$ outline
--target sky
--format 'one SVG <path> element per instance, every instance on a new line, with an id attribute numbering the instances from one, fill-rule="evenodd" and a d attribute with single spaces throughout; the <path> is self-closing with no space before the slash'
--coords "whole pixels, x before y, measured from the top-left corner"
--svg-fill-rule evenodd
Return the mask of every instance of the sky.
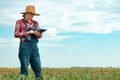
<path id="1" fill-rule="evenodd" d="M 22 14 L 19 13 L 24 12 L 27 5 L 34 5 L 36 8 L 36 13 L 40 13 L 40 16 L 35 16 L 34 19 L 38 21 L 40 25 L 40 28 L 46 29 L 48 30 L 41 35 L 43 35 L 42 39 L 40 39 L 38 44 L 40 55 L 42 67 L 96 67 L 120 67 L 120 13 L 120 0 L 13 0 L 8 2 L 8 0 L 0 0 L 0 67 L 20 67 L 20 63 L 18 58 L 19 40 L 18 38 L 14 38 L 14 32 L 15 24 L 17 20 L 22 18 Z"/>

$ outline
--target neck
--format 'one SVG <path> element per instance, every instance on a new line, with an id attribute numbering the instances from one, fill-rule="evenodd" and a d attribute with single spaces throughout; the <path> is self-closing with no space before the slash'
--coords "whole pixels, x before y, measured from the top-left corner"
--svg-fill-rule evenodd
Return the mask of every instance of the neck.
<path id="1" fill-rule="evenodd" d="M 27 21 L 31 21 L 33 19 L 25 18 Z"/>
<path id="2" fill-rule="evenodd" d="M 30 24 L 32 20 L 33 19 L 26 18 L 25 18 Z"/>

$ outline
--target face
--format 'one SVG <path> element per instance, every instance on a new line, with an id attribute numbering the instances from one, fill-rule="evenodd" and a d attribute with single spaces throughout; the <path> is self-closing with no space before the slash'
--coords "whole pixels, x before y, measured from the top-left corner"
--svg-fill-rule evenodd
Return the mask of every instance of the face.
<path id="1" fill-rule="evenodd" d="M 34 14 L 32 13 L 27 13 L 26 12 L 25 17 L 27 20 L 31 20 L 34 16 Z"/>

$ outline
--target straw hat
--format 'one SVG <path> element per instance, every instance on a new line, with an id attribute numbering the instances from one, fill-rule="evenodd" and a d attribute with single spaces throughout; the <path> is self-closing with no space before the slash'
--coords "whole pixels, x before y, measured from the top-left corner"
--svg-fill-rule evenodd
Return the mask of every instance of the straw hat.
<path id="1" fill-rule="evenodd" d="M 24 14 L 29 12 L 35 14 L 33 15 L 39 16 L 41 14 L 37 14 L 35 11 L 35 6 L 31 5 L 27 5 L 29 6 L 26 6 L 25 12 L 20 13 L 23 14 Z"/>

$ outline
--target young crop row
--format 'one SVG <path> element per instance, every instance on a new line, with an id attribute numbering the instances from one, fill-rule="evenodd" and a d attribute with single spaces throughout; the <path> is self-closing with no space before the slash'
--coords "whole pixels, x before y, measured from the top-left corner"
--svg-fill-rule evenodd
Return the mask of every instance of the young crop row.
<path id="1" fill-rule="evenodd" d="M 43 68 L 42 74 L 43 73 L 44 80 L 120 80 L 120 69 L 118 68 Z M 0 80 L 20 80 L 21 76 L 19 73 L 19 69 L 17 68 L 0 68 Z M 33 73 L 31 69 L 29 69 L 29 75 L 26 79 L 25 77 L 25 80 L 35 80 L 34 77 Z"/>

